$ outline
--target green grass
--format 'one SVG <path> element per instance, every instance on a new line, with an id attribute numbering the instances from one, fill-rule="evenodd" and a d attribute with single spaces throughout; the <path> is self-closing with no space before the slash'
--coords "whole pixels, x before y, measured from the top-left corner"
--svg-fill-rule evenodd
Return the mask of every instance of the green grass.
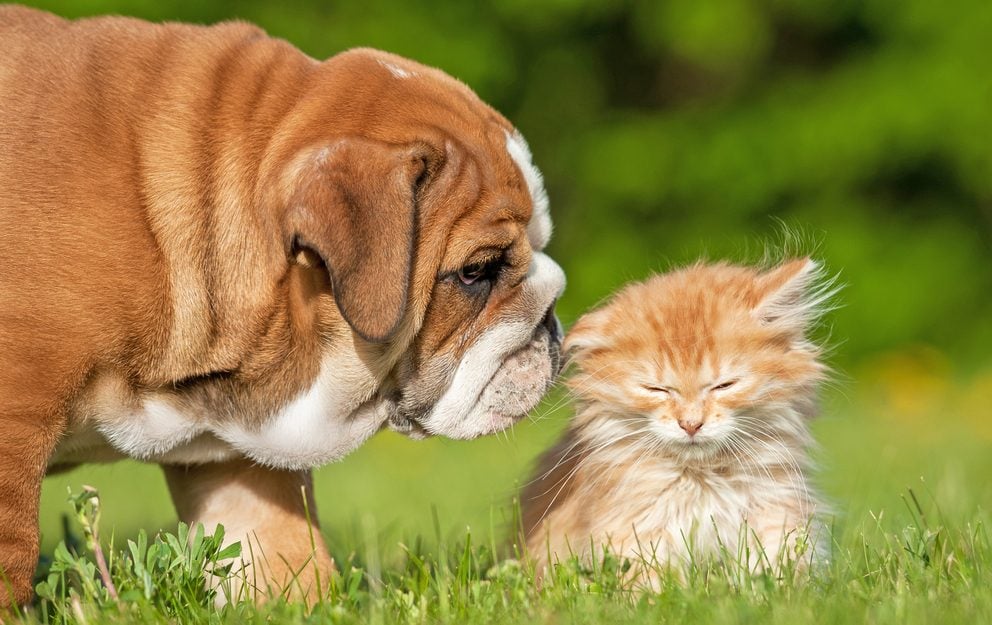
<path id="1" fill-rule="evenodd" d="M 815 432 L 822 445 L 818 482 L 834 505 L 832 562 L 813 578 L 746 577 L 718 568 L 697 571 L 686 583 L 668 581 L 660 592 L 646 595 L 627 592 L 617 570 L 624 564 L 610 559 L 592 571 L 570 561 L 539 587 L 508 541 L 513 493 L 536 455 L 554 438 L 568 414 L 562 409 L 535 423 L 523 423 L 507 436 L 468 443 L 444 441 L 413 442 L 384 435 L 341 463 L 322 469 L 317 475 L 319 514 L 340 570 L 323 602 L 309 612 L 301 605 L 276 601 L 259 608 L 244 602 L 216 609 L 203 583 L 219 545 L 215 537 L 202 537 L 189 547 L 184 527 L 178 530 L 157 469 L 124 463 L 52 477 L 45 487 L 43 513 L 44 551 L 55 558 L 43 597 L 25 619 L 64 623 L 152 622 L 175 623 L 227 622 L 460 623 L 480 622 L 597 623 L 605 622 L 718 623 L 971 623 L 992 621 L 992 519 L 992 417 L 989 413 L 989 375 L 961 382 L 921 374 L 925 370 L 902 361 L 875 364 L 859 386 L 830 396 Z M 66 485 L 79 492 L 81 483 L 94 483 L 102 494 L 102 541 L 121 601 L 113 601 L 99 582 L 92 551 L 79 544 L 79 557 L 55 546 L 62 535 L 60 516 L 73 510 L 65 500 Z M 72 534 L 86 538 L 79 522 L 89 523 L 85 514 L 71 524 Z M 131 549 L 122 536 L 136 537 Z"/>

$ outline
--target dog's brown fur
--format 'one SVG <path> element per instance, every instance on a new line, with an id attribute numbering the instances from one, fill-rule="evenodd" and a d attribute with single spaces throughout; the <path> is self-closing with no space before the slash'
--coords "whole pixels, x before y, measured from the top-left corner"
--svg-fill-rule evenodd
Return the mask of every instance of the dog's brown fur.
<path id="1" fill-rule="evenodd" d="M 524 279 L 531 253 L 525 232 L 532 208 L 528 190 L 503 145 L 513 127 L 464 86 L 438 71 L 369 49 L 347 52 L 320 63 L 245 23 L 203 27 L 104 17 L 71 22 L 33 9 L 0 6 L 0 315 L 0 567 L 12 585 L 14 601 L 27 601 L 38 549 L 37 522 L 39 488 L 52 452 L 65 432 L 97 419 L 109 398 L 128 406 L 151 389 L 165 394 L 202 420 L 257 420 L 290 400 L 316 377 L 327 344 L 348 345 L 383 384 L 401 385 L 423 360 L 442 352 L 457 358 L 466 345 L 456 331 L 513 303 L 509 288 L 484 306 L 438 280 L 487 250 L 507 250 L 509 283 Z M 298 487 L 309 486 L 308 472 L 273 470 L 232 459 L 210 466 L 167 469 L 170 486 L 183 519 L 215 521 L 213 494 L 243 482 L 258 522 L 251 527 L 279 581 L 312 555 Z M 418 80 L 396 81 L 383 62 L 416 74 Z M 317 564 L 331 566 L 322 544 L 318 541 Z"/>

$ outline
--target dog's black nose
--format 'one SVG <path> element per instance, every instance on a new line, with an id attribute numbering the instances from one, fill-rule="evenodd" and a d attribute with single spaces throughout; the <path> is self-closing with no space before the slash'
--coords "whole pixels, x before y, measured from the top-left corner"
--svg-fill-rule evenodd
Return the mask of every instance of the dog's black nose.
<path id="1" fill-rule="evenodd" d="M 555 313 L 555 301 L 551 305 L 547 310 L 542 321 L 542 325 L 549 331 L 549 334 L 553 340 L 560 342 L 563 337 L 563 332 L 562 327 Z"/>

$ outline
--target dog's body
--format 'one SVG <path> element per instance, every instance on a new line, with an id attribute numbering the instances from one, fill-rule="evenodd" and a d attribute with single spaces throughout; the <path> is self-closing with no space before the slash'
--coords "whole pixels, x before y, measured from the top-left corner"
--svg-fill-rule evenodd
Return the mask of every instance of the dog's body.
<path id="1" fill-rule="evenodd" d="M 235 527 L 234 539 L 251 532 L 283 574 L 311 556 L 300 488 L 309 489 L 309 468 L 342 457 L 387 424 L 406 432 L 468 438 L 504 428 L 536 404 L 556 371 L 559 333 L 552 307 L 565 282 L 560 269 L 541 252 L 551 232 L 540 177 L 519 134 L 466 87 L 438 71 L 369 49 L 347 52 L 320 63 L 247 24 L 201 27 L 104 17 L 74 22 L 20 7 L 0 7 L 0 294 L 0 565 L 20 602 L 27 598 L 37 552 L 37 500 L 45 468 L 127 456 L 162 463 L 183 518 Z M 331 565 L 321 544 L 316 564 Z"/>

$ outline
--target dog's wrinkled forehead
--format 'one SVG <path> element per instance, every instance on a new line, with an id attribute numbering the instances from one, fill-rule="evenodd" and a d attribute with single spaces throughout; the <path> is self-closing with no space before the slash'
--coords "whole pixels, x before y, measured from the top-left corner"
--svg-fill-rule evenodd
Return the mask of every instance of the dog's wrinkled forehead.
<path id="1" fill-rule="evenodd" d="M 464 123 L 468 120 L 478 123 L 497 125 L 506 151 L 525 182 L 532 203 L 532 215 L 527 232 L 532 249 L 541 250 L 546 246 L 550 238 L 552 229 L 547 197 L 541 173 L 533 163 L 529 146 L 520 132 L 512 128 L 509 122 L 486 104 L 466 85 L 439 70 L 391 54 L 374 51 L 372 67 L 385 77 L 385 86 L 396 92 L 406 93 L 406 113 L 412 113 L 410 105 L 412 101 L 421 101 L 431 113 L 430 124 L 436 127 L 440 118 L 449 122 Z M 486 131 L 479 135 L 477 129 L 466 135 L 478 137 L 488 135 Z M 440 99 L 444 101 L 443 111 L 436 109 Z"/>

